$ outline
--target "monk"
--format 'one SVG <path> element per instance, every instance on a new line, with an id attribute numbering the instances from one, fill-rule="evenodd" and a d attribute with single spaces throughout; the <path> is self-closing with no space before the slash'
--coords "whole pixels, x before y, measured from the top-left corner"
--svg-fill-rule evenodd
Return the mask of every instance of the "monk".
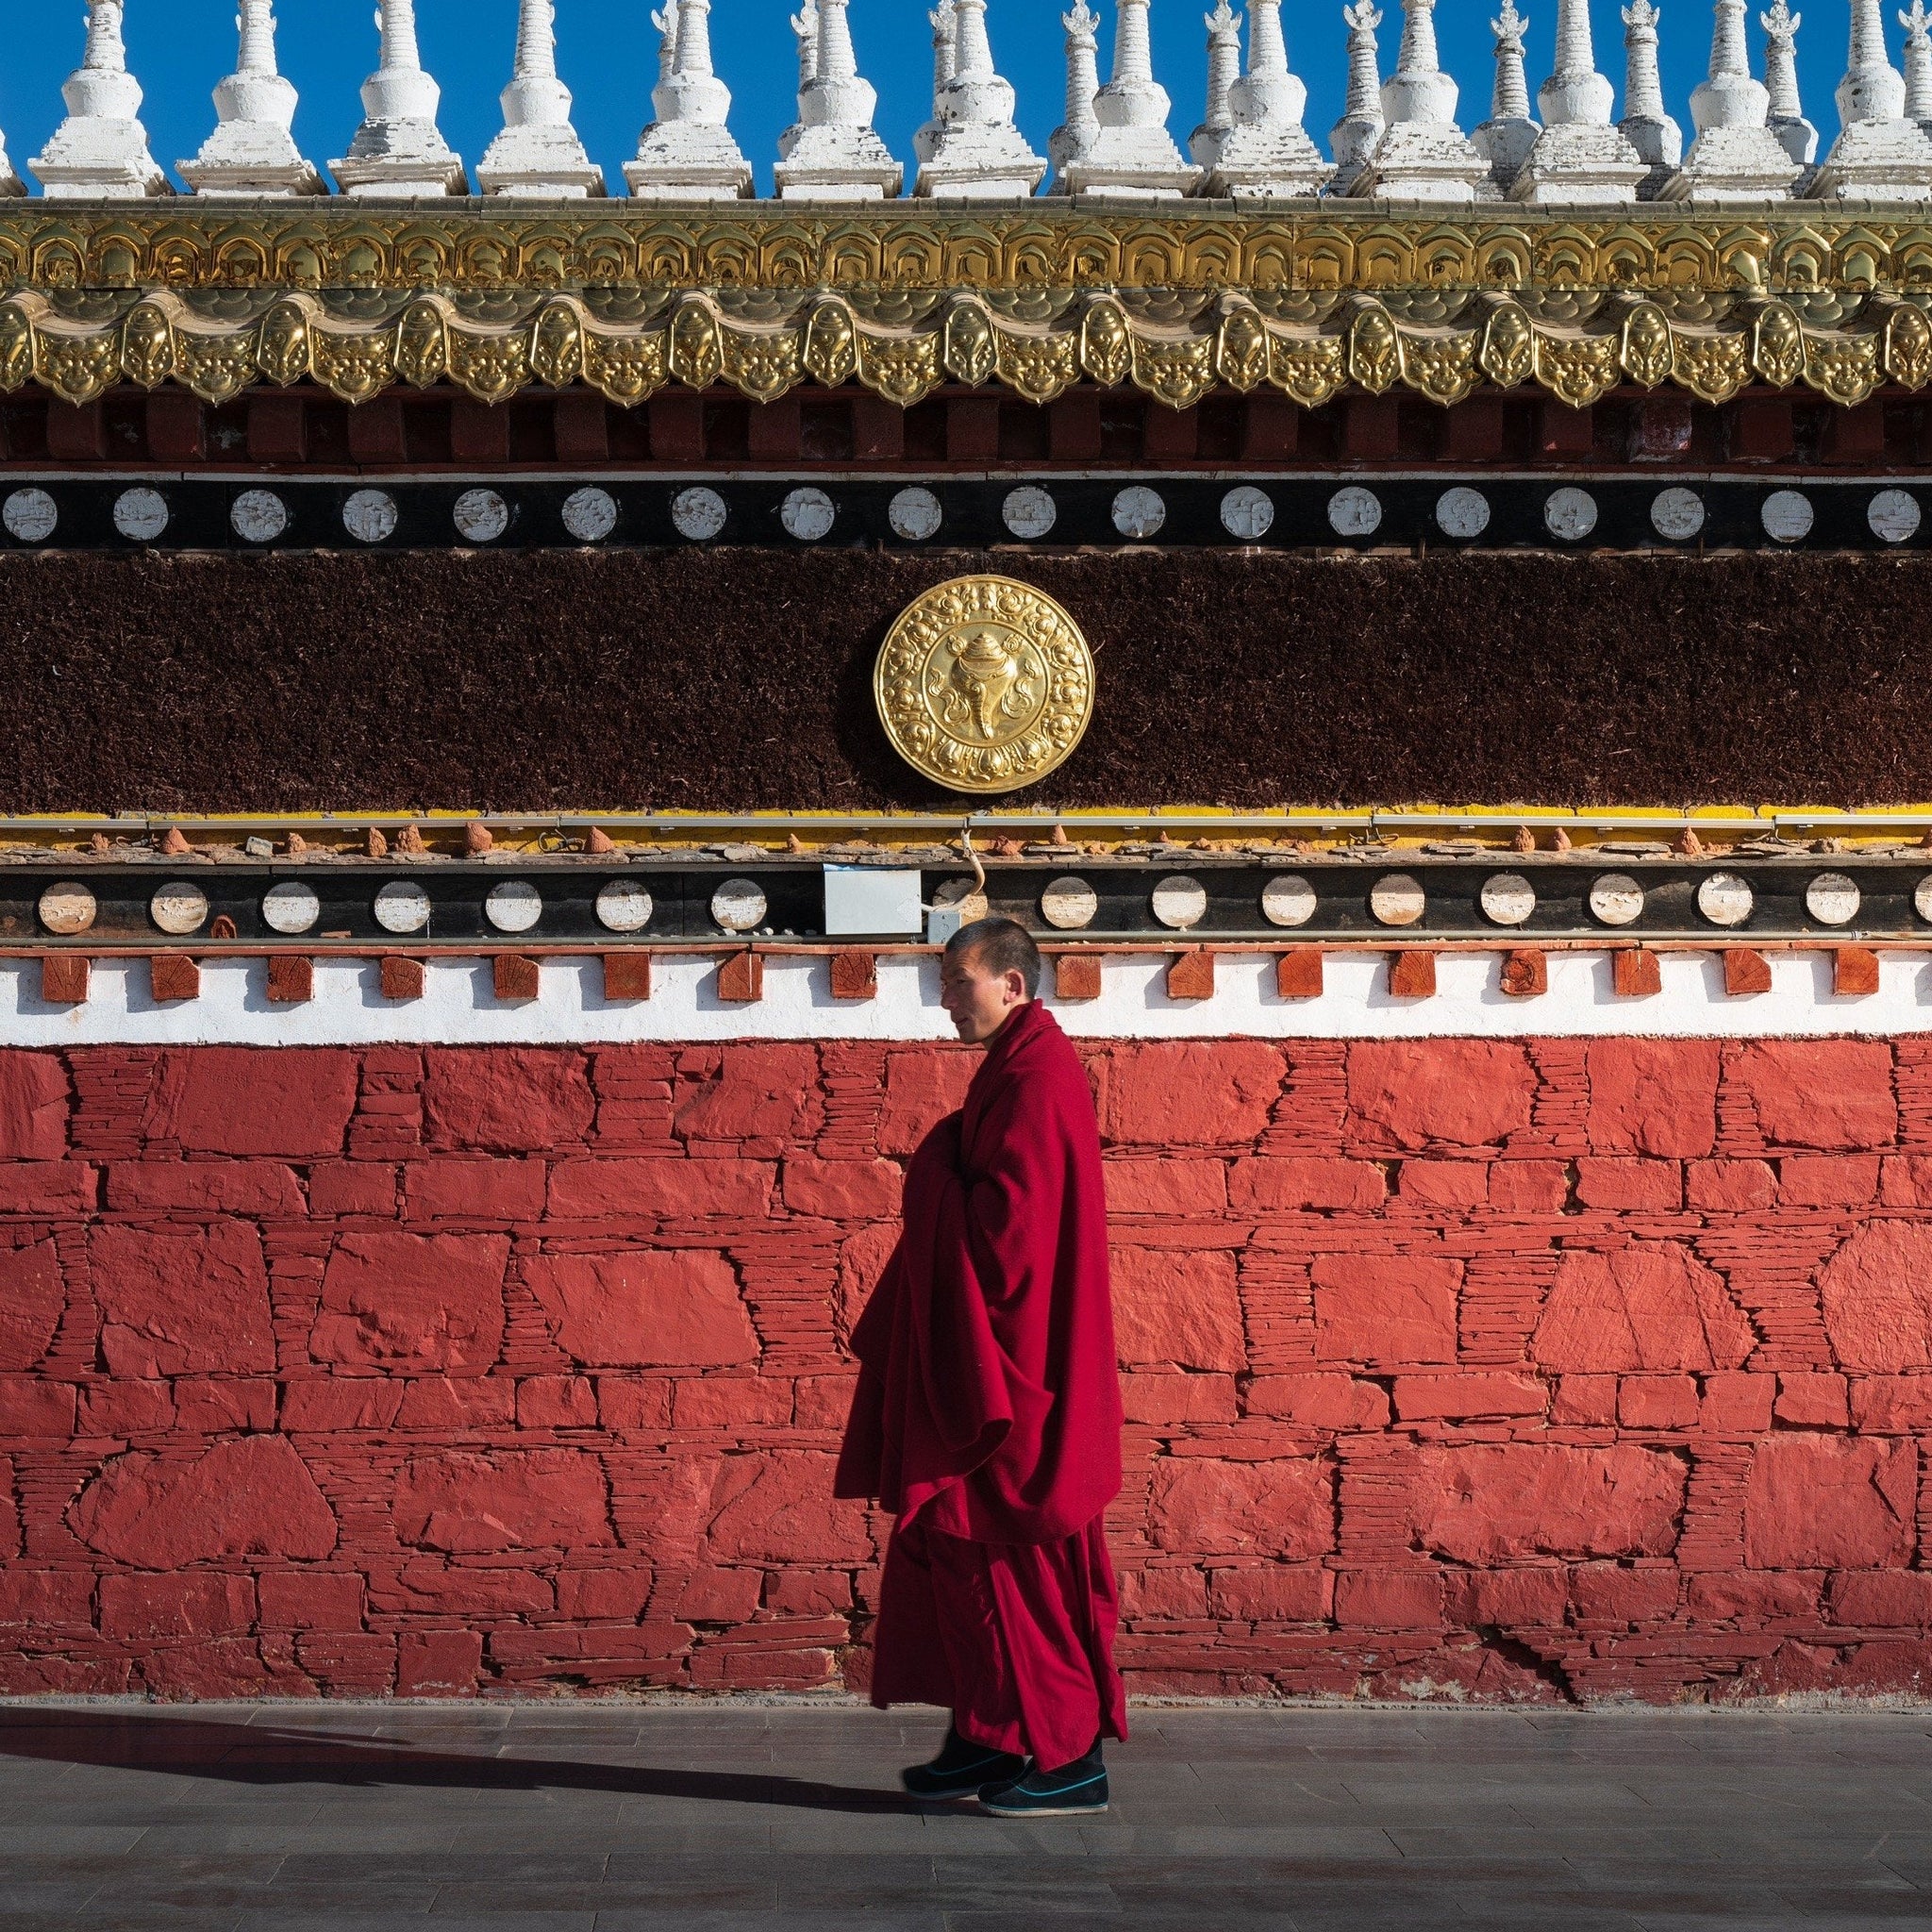
<path id="1" fill-rule="evenodd" d="M 908 1791 L 925 1799 L 974 1798 L 998 1817 L 1083 1816 L 1108 1808 L 1103 1740 L 1126 1738 L 1124 1695 L 1112 1657 L 1118 1597 L 1101 1517 L 1122 1486 L 1122 1406 L 1113 1337 L 1099 1138 L 1088 1081 L 1072 1045 L 1037 996 L 1041 958 L 1024 927 L 1002 918 L 966 924 L 944 950 L 941 998 L 961 1039 L 984 1050 L 961 1109 L 941 1121 L 917 1149 L 906 1180 L 902 1238 L 851 1339 L 861 1371 L 835 1481 L 840 1497 L 877 1497 L 895 1518 L 882 1575 L 872 1702 L 950 1706 L 953 1720 L 936 1757 L 901 1774 Z"/>

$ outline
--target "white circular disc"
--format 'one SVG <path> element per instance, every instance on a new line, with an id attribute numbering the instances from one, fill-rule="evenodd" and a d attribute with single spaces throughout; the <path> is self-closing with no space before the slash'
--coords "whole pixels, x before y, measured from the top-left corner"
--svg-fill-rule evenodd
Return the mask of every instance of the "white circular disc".
<path id="1" fill-rule="evenodd" d="M 1592 916 L 1602 924 L 1620 928 L 1633 924 L 1641 916 L 1645 897 L 1643 889 L 1636 879 L 1627 874 L 1610 874 L 1597 876 L 1591 883 L 1588 903 Z"/>
<path id="2" fill-rule="evenodd" d="M 95 896 L 88 887 L 78 882 L 58 882 L 46 888 L 41 895 L 38 908 L 41 923 L 46 930 L 57 935 L 71 936 L 90 929 L 96 916 L 97 907 Z"/>
<path id="3" fill-rule="evenodd" d="M 1740 926 L 1748 921 L 1753 908 L 1754 894 L 1748 882 L 1736 874 L 1718 873 L 1707 876 L 1699 886 L 1697 893 L 1698 909 L 1707 922 L 1722 927 Z"/>
<path id="4" fill-rule="evenodd" d="M 1495 924 L 1507 927 L 1524 924 L 1535 910 L 1536 892 L 1527 879 L 1518 874 L 1496 874 L 1488 879 L 1480 890 L 1479 904 L 1484 916 Z"/>
<path id="5" fill-rule="evenodd" d="M 132 541 L 152 541 L 164 532 L 170 520 L 167 502 L 158 491 L 142 486 L 124 491 L 116 500 L 112 512 L 115 527 L 122 536 Z"/>
<path id="6" fill-rule="evenodd" d="M 1298 927 L 1307 924 L 1317 909 L 1317 894 L 1304 876 L 1291 874 L 1274 877 L 1264 886 L 1260 902 L 1262 913 L 1269 924 L 1278 927 Z"/>
<path id="7" fill-rule="evenodd" d="M 1274 504 L 1265 491 L 1257 487 L 1245 485 L 1230 490 L 1222 500 L 1220 515 L 1224 528 L 1232 536 L 1244 541 L 1256 541 L 1265 536 L 1272 527 L 1275 517 Z"/>
<path id="8" fill-rule="evenodd" d="M 1806 907 L 1811 917 L 1823 924 L 1838 926 L 1849 924 L 1858 912 L 1861 897 L 1859 888 L 1853 879 L 1843 874 L 1826 873 L 1813 877 L 1807 885 L 1805 897 Z"/>
<path id="9" fill-rule="evenodd" d="M 1144 485 L 1133 485 L 1118 492 L 1114 499 L 1111 511 L 1114 526 L 1121 535 L 1135 540 L 1141 540 L 1157 535 L 1164 525 L 1166 513 L 1163 501 L 1158 492 Z"/>
<path id="10" fill-rule="evenodd" d="M 1151 910 L 1158 922 L 1171 929 L 1186 929 L 1197 924 L 1206 913 L 1208 903 L 1206 891 L 1196 879 L 1187 874 L 1173 874 L 1158 881 L 1153 890 L 1150 900 Z"/>
<path id="11" fill-rule="evenodd" d="M 277 494 L 268 490 L 250 490 L 241 493 L 231 506 L 230 522 L 234 533 L 245 541 L 256 543 L 272 543 L 286 531 L 290 519 L 287 506 Z"/>
<path id="12" fill-rule="evenodd" d="M 348 533 L 358 541 L 369 544 L 381 543 L 393 535 L 398 524 L 398 509 L 394 499 L 381 490 L 366 489 L 355 491 L 345 502 L 342 512 L 343 525 Z"/>
<path id="13" fill-rule="evenodd" d="M 490 543 L 503 535 L 508 526 L 510 516 L 508 506 L 501 495 L 492 490 L 479 488 L 465 491 L 458 498 L 452 516 L 458 532 L 468 542 Z"/>
<path id="14" fill-rule="evenodd" d="M 1339 535 L 1351 538 L 1367 537 L 1379 528 L 1383 515 L 1381 503 L 1373 491 L 1363 486 L 1352 485 L 1339 490 L 1329 499 L 1327 516 L 1332 529 Z"/>
<path id="15" fill-rule="evenodd" d="M 832 500 L 826 491 L 808 485 L 789 491 L 781 506 L 780 520 L 787 533 L 800 541 L 815 541 L 824 537 L 832 528 L 836 514 Z"/>
<path id="16" fill-rule="evenodd" d="M 674 500 L 672 508 L 673 522 L 680 535 L 692 541 L 708 541 L 718 536 L 724 528 L 727 518 L 727 508 L 724 498 L 716 491 L 701 485 L 682 490 Z"/>
<path id="17" fill-rule="evenodd" d="M 711 917 L 721 929 L 730 932 L 744 932 L 755 928 L 764 920 L 768 908 L 767 896 L 756 881 L 741 878 L 727 879 L 714 891 L 710 903 Z"/>
<path id="18" fill-rule="evenodd" d="M 616 527 L 619 513 L 616 501 L 607 491 L 593 487 L 585 487 L 575 491 L 566 500 L 562 508 L 562 520 L 568 533 L 580 542 L 594 543 L 606 540 Z"/>
<path id="19" fill-rule="evenodd" d="M 600 891 L 594 906 L 598 921 L 608 930 L 627 933 L 641 931 L 649 924 L 654 908 L 652 895 L 640 885 L 630 881 L 617 880 L 607 884 Z"/>
<path id="20" fill-rule="evenodd" d="M 1672 541 L 1685 541 L 1698 536 L 1706 522 L 1706 507 L 1695 491 L 1680 486 L 1662 490 L 1654 499 L 1650 510 L 1650 521 L 1658 535 Z"/>
<path id="21" fill-rule="evenodd" d="M 494 886 L 485 899 L 485 914 L 491 925 L 501 932 L 519 933 L 528 931 L 539 923 L 542 912 L 542 899 L 537 889 L 527 881 L 508 880 Z"/>
<path id="22" fill-rule="evenodd" d="M 381 887 L 374 901 L 374 913 L 377 923 L 388 932 L 400 935 L 421 932 L 428 926 L 431 915 L 431 901 L 425 890 L 417 883 L 395 881 Z"/>
<path id="23" fill-rule="evenodd" d="M 1412 875 L 1389 874 L 1374 883 L 1370 895 L 1370 910 L 1379 924 L 1391 926 L 1412 925 L 1422 919 L 1426 908 L 1425 894 L 1422 886 Z"/>
<path id="24" fill-rule="evenodd" d="M 1932 874 L 1921 880 L 1915 890 L 1913 902 L 1915 910 L 1922 920 L 1932 922 Z"/>
<path id="25" fill-rule="evenodd" d="M 1543 512 L 1545 526 L 1554 537 L 1563 541 L 1577 541 L 1592 533 L 1598 519 L 1596 500 L 1587 491 L 1568 485 L 1552 492 L 1545 502 Z"/>
<path id="26" fill-rule="evenodd" d="M 197 885 L 186 882 L 172 882 L 163 885 L 153 894 L 150 905 L 151 919 L 159 931 L 176 936 L 184 936 L 197 931 L 208 918 L 209 908 L 207 896 Z"/>
<path id="27" fill-rule="evenodd" d="M 894 533 L 904 540 L 915 541 L 924 541 L 938 532 L 942 521 L 942 509 L 939 499 L 933 492 L 922 487 L 914 486 L 899 490 L 891 499 L 889 508 L 889 522 Z"/>
<path id="28" fill-rule="evenodd" d="M 1008 493 L 1002 504 L 1002 519 L 1010 533 L 1024 540 L 1037 540 L 1044 537 L 1053 529 L 1057 517 L 1057 506 L 1049 491 L 1036 486 L 1022 486 Z"/>
<path id="29" fill-rule="evenodd" d="M 1917 533 L 1921 521 L 1921 508 L 1917 499 L 1907 491 L 1888 488 L 1874 495 L 1868 506 L 1867 520 L 1873 533 L 1888 543 L 1900 543 L 1907 541 Z"/>
<path id="30" fill-rule="evenodd" d="M 1478 537 L 1488 528 L 1491 511 L 1486 497 L 1478 491 L 1459 485 L 1443 492 L 1437 502 L 1435 512 L 1436 522 L 1444 535 L 1465 541 Z"/>
<path id="31" fill-rule="evenodd" d="M 13 491 L 7 498 L 0 515 L 8 533 L 17 540 L 25 542 L 42 542 L 52 536 L 58 523 L 58 506 L 48 492 L 36 487 Z"/>
<path id="32" fill-rule="evenodd" d="M 263 897 L 262 911 L 265 924 L 275 933 L 291 936 L 307 932 L 318 922 L 321 910 L 320 898 L 311 887 L 301 882 L 285 882 L 273 887 Z"/>
<path id="33" fill-rule="evenodd" d="M 1097 914 L 1099 902 L 1095 891 L 1088 882 L 1076 876 L 1069 875 L 1053 879 L 1043 891 L 1040 903 L 1042 918 L 1055 928 L 1066 930 L 1083 928 L 1091 924 Z"/>
<path id="34" fill-rule="evenodd" d="M 1780 490 L 1768 496 L 1761 507 L 1760 519 L 1764 531 L 1777 542 L 1792 543 L 1802 541 L 1811 530 L 1814 519 L 1813 508 L 1807 497 L 1795 490 Z"/>

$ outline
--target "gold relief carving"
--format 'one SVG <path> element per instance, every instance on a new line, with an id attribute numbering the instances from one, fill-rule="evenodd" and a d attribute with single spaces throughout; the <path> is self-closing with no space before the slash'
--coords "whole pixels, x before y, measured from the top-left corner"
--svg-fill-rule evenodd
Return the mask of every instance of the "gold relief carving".
<path id="1" fill-rule="evenodd" d="M 1834 402 L 1848 407 L 1863 402 L 1880 382 L 1880 338 L 1874 334 L 1834 334 L 1829 336 L 1806 332 L 1805 381 Z"/>
<path id="2" fill-rule="evenodd" d="M 1672 328 L 1662 310 L 1653 302 L 1639 302 L 1624 319 L 1620 358 L 1623 370 L 1633 381 L 1645 388 L 1655 389 L 1672 375 L 1674 363 Z"/>
<path id="3" fill-rule="evenodd" d="M 491 404 L 508 399 L 530 380 L 529 334 L 522 329 L 501 332 L 472 332 L 456 325 L 447 332 L 447 357 L 450 378 L 475 399 Z"/>
<path id="4" fill-rule="evenodd" d="M 0 392 L 15 391 L 33 375 L 35 357 L 35 333 L 32 321 L 22 303 L 16 300 L 0 304 Z"/>
<path id="5" fill-rule="evenodd" d="M 1174 341 L 1150 340 L 1137 336 L 1132 339 L 1132 374 L 1134 382 L 1159 402 L 1176 409 L 1191 407 L 1214 385 L 1213 341 L 1211 338 Z"/>
<path id="6" fill-rule="evenodd" d="M 1932 326 L 1922 310 L 1906 303 L 1893 308 L 1888 319 L 1885 336 L 1885 367 L 1891 377 L 1905 388 L 1916 391 L 1932 378 Z"/>
<path id="7" fill-rule="evenodd" d="M 110 330 L 85 335 L 57 333 L 45 328 L 35 329 L 35 375 L 61 400 L 77 405 L 92 401 L 108 388 L 118 375 L 120 360 L 118 332 Z"/>
<path id="8" fill-rule="evenodd" d="M 683 303 L 675 315 L 670 331 L 670 371 L 676 379 L 691 388 L 706 388 L 717 379 L 723 366 L 717 320 L 708 305 L 694 297 Z"/>
<path id="9" fill-rule="evenodd" d="M 1402 367 L 1402 348 L 1393 321 L 1379 304 L 1364 303 L 1356 313 L 1348 333 L 1348 369 L 1353 381 L 1372 394 L 1382 394 L 1396 381 Z"/>
<path id="10" fill-rule="evenodd" d="M 531 333 L 530 366 L 538 380 L 553 389 L 564 388 L 576 379 L 583 368 L 583 325 L 575 306 L 565 299 L 547 303 L 539 313 Z"/>
<path id="11" fill-rule="evenodd" d="M 1404 331 L 1401 337 L 1402 372 L 1405 381 L 1433 402 L 1446 406 L 1461 401 L 1475 389 L 1481 377 L 1476 366 L 1477 338 L 1472 331 L 1426 335 Z"/>
<path id="12" fill-rule="evenodd" d="M 1535 374 L 1535 332 L 1526 313 L 1515 301 L 1502 301 L 1493 307 L 1485 325 L 1478 359 L 1485 374 L 1500 388 L 1518 387 Z"/>
<path id="13" fill-rule="evenodd" d="M 285 387 L 310 374 L 310 339 L 309 318 L 303 306 L 293 301 L 283 301 L 270 310 L 260 325 L 257 354 L 258 365 L 272 383 Z"/>
<path id="14" fill-rule="evenodd" d="M 982 385 L 994 375 L 997 358 L 992 327 L 983 308 L 977 302 L 963 300 L 955 304 L 947 316 L 943 335 L 943 359 L 946 369 L 960 382 L 975 387 Z"/>
<path id="15" fill-rule="evenodd" d="M 1224 304 L 1215 351 L 1215 367 L 1222 379 L 1239 391 L 1248 392 L 1266 380 L 1269 373 L 1269 333 L 1258 312 L 1246 303 L 1228 301 Z"/>
<path id="16" fill-rule="evenodd" d="M 1535 337 L 1535 372 L 1538 379 L 1561 401 L 1575 408 L 1591 405 L 1617 383 L 1620 340 L 1612 335 L 1563 337 L 1539 330 Z"/>
<path id="17" fill-rule="evenodd" d="M 123 322 L 121 367 L 128 379 L 151 391 L 174 374 L 175 361 L 174 331 L 170 316 L 156 302 L 148 301 L 137 305 Z"/>
<path id="18" fill-rule="evenodd" d="M 1110 388 L 1127 380 L 1132 365 L 1131 337 L 1124 314 L 1117 303 L 1102 299 L 1089 305 L 1081 325 L 1081 360 L 1087 374 L 1095 381 Z"/>
<path id="19" fill-rule="evenodd" d="M 1051 401 L 1063 391 L 1078 375 L 1076 345 L 1071 337 L 1028 336 L 1007 330 L 996 331 L 998 376 L 1024 399 L 1040 405 Z"/>
<path id="20" fill-rule="evenodd" d="M 664 385 L 669 375 L 666 333 L 656 331 L 633 336 L 605 335 L 588 328 L 583 334 L 581 349 L 584 378 L 609 400 L 628 408 L 641 403 Z"/>
<path id="21" fill-rule="evenodd" d="M 394 358 L 397 374 L 415 387 L 427 388 L 441 379 L 448 365 L 445 317 L 438 304 L 425 299 L 409 306 L 398 322 Z"/>
<path id="22" fill-rule="evenodd" d="M 1752 329 L 1752 362 L 1757 374 L 1774 387 L 1786 388 L 1797 380 L 1804 371 L 1805 348 L 1802 329 L 1792 309 L 1783 302 L 1769 302 L 1758 310 Z"/>
<path id="23" fill-rule="evenodd" d="M 804 357 L 805 367 L 816 382 L 827 387 L 837 387 L 850 378 L 856 370 L 855 326 L 849 306 L 837 299 L 826 299 L 814 306 L 807 325 Z"/>
<path id="24" fill-rule="evenodd" d="M 308 331 L 310 367 L 314 376 L 341 399 L 356 405 L 370 400 L 390 384 L 394 375 L 391 334 L 388 330 L 360 334 L 314 327 Z"/>
<path id="25" fill-rule="evenodd" d="M 223 404 L 245 390 L 258 374 L 252 338 L 248 334 L 207 335 L 182 329 L 175 332 L 175 366 L 181 379 L 193 393 L 210 404 Z"/>
<path id="26" fill-rule="evenodd" d="M 721 337 L 723 376 L 744 393 L 760 402 L 775 399 L 801 380 L 800 339 L 794 330 L 755 331 L 725 328 Z"/>
<path id="27" fill-rule="evenodd" d="M 1678 330 L 1674 337 L 1673 374 L 1676 383 L 1707 403 L 1720 404 L 1727 401 L 1748 383 L 1750 372 L 1746 339 L 1736 335 L 1691 334 Z"/>
<path id="28" fill-rule="evenodd" d="M 862 331 L 856 337 L 859 379 L 866 386 L 903 408 L 913 406 L 938 385 L 941 377 L 938 337 L 928 334 L 895 337 Z"/>
<path id="29" fill-rule="evenodd" d="M 1076 624 L 1056 601 L 1029 586 L 995 575 L 974 575 L 935 586 L 902 611 L 888 634 L 874 666 L 874 687 L 878 714 L 894 750 L 913 767 L 948 790 L 977 794 L 1004 793 L 1032 783 L 1059 766 L 1078 744 L 1091 716 L 1095 686 L 1093 658 Z"/>
<path id="30" fill-rule="evenodd" d="M 1298 339 L 1274 333 L 1270 341 L 1270 381 L 1304 408 L 1314 408 L 1325 404 L 1344 386 L 1347 376 L 1345 345 L 1339 337 Z"/>

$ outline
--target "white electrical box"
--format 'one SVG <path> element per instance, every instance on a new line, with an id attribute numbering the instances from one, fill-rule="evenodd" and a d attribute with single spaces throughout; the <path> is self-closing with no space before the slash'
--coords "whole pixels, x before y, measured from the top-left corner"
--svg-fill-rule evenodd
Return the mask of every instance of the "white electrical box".
<path id="1" fill-rule="evenodd" d="M 921 873 L 874 867 L 827 864 L 824 868 L 825 936 L 917 937 L 922 933 Z"/>

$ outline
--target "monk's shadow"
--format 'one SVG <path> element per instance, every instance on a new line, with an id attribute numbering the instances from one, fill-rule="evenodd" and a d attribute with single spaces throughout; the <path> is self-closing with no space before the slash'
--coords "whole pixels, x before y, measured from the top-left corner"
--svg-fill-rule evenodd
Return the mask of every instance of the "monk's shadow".
<path id="1" fill-rule="evenodd" d="M 416 1748 L 406 1740 L 136 1712 L 19 1707 L 0 1711 L 0 1756 L 263 1786 L 325 1783 L 356 1788 L 394 1787 L 433 1790 L 596 1791 L 648 1798 L 692 1799 L 873 1815 L 918 1815 L 933 1808 L 904 1793 L 834 1785 L 778 1774 L 574 1762 L 567 1759 L 484 1757 Z"/>

